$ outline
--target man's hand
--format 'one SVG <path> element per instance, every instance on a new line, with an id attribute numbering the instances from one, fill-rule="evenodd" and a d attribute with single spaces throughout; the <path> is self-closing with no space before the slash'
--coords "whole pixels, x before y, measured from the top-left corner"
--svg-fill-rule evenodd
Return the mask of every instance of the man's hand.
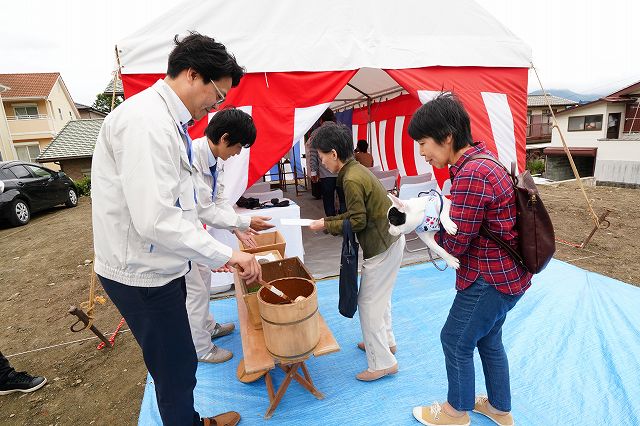
<path id="1" fill-rule="evenodd" d="M 325 225 L 324 218 L 313 221 L 309 226 L 310 230 L 319 231 L 319 230 L 323 230 L 325 229 Z"/>
<path id="2" fill-rule="evenodd" d="M 275 226 L 272 224 L 267 222 L 272 219 L 271 217 L 261 216 L 252 216 L 251 219 L 250 228 L 256 231 L 261 231 L 273 228 Z"/>
<path id="3" fill-rule="evenodd" d="M 243 232 L 244 231 L 235 230 L 234 233 L 238 239 L 242 242 L 244 246 L 249 248 L 253 248 L 257 247 L 257 244 L 253 236 L 253 233 L 249 231 Z"/>
<path id="4" fill-rule="evenodd" d="M 229 264 L 228 263 L 217 269 L 212 269 L 212 272 L 216 273 L 227 272 L 231 273 L 233 270 Z"/>
<path id="5" fill-rule="evenodd" d="M 239 251 L 233 251 L 232 255 L 228 262 L 228 264 L 232 266 L 238 270 L 239 276 L 245 280 L 247 284 L 249 284 L 262 279 L 261 271 L 261 267 L 253 254 L 251 254 Z"/>

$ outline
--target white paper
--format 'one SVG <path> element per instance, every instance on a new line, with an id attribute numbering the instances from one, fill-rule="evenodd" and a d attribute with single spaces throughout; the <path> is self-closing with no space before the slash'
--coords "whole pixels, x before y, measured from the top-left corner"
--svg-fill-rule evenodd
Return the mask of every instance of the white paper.
<path id="1" fill-rule="evenodd" d="M 274 254 L 272 253 L 270 253 L 266 255 L 260 255 L 256 256 L 256 259 L 259 263 L 261 259 L 262 260 L 266 262 L 271 262 L 277 260 L 278 260 Z"/>
<path id="2" fill-rule="evenodd" d="M 314 220 L 312 219 L 302 219 L 286 218 L 282 218 L 281 220 L 280 218 L 281 225 L 290 226 L 310 226 L 311 224 Z"/>

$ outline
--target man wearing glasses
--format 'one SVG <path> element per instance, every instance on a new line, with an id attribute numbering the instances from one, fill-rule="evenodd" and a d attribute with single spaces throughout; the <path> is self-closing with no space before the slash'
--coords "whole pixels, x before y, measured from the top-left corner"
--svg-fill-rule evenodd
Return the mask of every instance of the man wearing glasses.
<path id="1" fill-rule="evenodd" d="M 257 246 L 252 234 L 274 227 L 266 221 L 272 218 L 262 216 L 244 217 L 237 214 L 224 196 L 224 162 L 231 157 L 239 154 L 243 148 L 250 148 L 256 138 L 256 128 L 250 115 L 238 109 L 227 108 L 215 113 L 205 131 L 205 136 L 193 141 L 194 162 L 194 176 L 196 183 L 198 217 L 208 227 L 231 230 L 248 248 Z M 233 356 L 231 352 L 212 343 L 212 339 L 230 334 L 234 329 L 234 323 L 221 324 L 216 322 L 209 310 L 209 298 L 211 287 L 211 268 L 202 264 L 193 265 L 190 272 L 186 276 L 187 308 L 193 341 L 199 362 L 220 363 L 228 361 Z"/>
<path id="2" fill-rule="evenodd" d="M 164 425 L 236 425 L 241 415 L 232 411 L 213 417 L 202 418 L 194 409 L 193 391 L 196 381 L 197 358 L 190 331 L 185 301 L 186 295 L 185 275 L 191 268 L 191 261 L 215 269 L 227 264 L 240 267 L 242 277 L 250 283 L 261 277 L 260 266 L 252 255 L 232 250 L 210 236 L 198 221 L 197 200 L 192 167 L 193 162 L 192 141 L 187 131 L 188 122 L 203 118 L 223 100 L 228 90 L 238 85 L 245 72 L 222 44 L 207 36 L 193 33 L 181 40 L 174 38 L 175 46 L 169 57 L 166 77 L 123 103 L 105 119 L 96 143 L 92 166 L 92 211 L 96 273 L 106 292 L 122 314 L 141 348 L 146 366 L 153 377 L 160 416 Z M 204 416 L 213 415 L 206 407 Z"/>

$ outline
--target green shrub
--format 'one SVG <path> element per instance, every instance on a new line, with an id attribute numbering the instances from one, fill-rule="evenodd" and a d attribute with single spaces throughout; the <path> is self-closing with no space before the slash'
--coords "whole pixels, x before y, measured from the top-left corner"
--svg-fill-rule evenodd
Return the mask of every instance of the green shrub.
<path id="1" fill-rule="evenodd" d="M 540 159 L 535 159 L 537 160 L 529 160 L 527 163 L 527 168 L 530 172 L 532 175 L 541 174 L 545 171 L 545 164 L 544 160 Z"/>
<path id="2" fill-rule="evenodd" d="M 78 190 L 80 196 L 90 196 L 91 184 L 91 180 L 90 176 L 86 176 L 76 181 L 75 182 L 76 186 Z"/>

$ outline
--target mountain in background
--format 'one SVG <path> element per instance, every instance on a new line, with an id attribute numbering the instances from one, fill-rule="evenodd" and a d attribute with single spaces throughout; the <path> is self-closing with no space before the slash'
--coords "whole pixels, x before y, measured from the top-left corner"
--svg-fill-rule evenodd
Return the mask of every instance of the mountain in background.
<path id="1" fill-rule="evenodd" d="M 592 101 L 601 98 L 607 94 L 583 94 L 577 93 L 567 89 L 549 89 L 548 93 L 562 98 L 569 99 L 575 101 L 579 103 L 584 103 Z M 531 95 L 541 95 L 543 94 L 542 90 L 539 90 L 529 93 Z"/>

